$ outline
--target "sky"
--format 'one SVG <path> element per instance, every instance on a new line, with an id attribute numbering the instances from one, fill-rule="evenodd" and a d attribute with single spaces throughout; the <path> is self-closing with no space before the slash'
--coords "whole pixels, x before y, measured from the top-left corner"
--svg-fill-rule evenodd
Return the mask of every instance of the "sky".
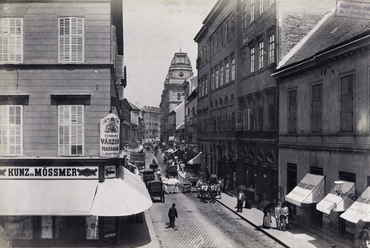
<path id="1" fill-rule="evenodd" d="M 124 61 L 127 71 L 127 85 L 124 91 L 124 96 L 129 101 L 138 107 L 149 106 L 159 107 L 164 82 L 172 59 L 175 53 L 181 51 L 187 53 L 192 65 L 194 74 L 197 74 L 196 70 L 197 44 L 194 40 L 194 38 L 201 28 L 203 22 L 217 1 L 218 0 L 123 0 L 124 18 L 123 28 L 124 30 Z"/>

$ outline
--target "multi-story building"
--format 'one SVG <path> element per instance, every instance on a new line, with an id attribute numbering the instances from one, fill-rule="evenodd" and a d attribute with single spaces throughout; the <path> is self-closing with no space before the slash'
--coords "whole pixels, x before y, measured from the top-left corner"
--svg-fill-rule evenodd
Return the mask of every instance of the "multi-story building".
<path id="1" fill-rule="evenodd" d="M 175 53 L 170 65 L 164 84 L 164 88 L 162 92 L 160 105 L 161 113 L 161 137 L 160 135 L 161 142 L 168 143 L 169 140 L 174 140 L 176 127 L 174 129 L 175 122 L 170 124 L 169 121 L 169 115 L 180 103 L 184 101 L 184 91 L 182 87 L 183 81 L 193 75 L 192 68 L 190 61 L 186 53 L 180 52 Z"/>
<path id="2" fill-rule="evenodd" d="M 286 200 L 297 206 L 295 220 L 306 226 L 311 226 L 337 237 L 348 237 L 353 243 L 363 225 L 367 223 L 366 215 L 370 215 L 369 195 L 370 189 L 369 143 L 370 133 L 369 119 L 370 63 L 370 30 L 369 21 L 355 16 L 337 16 L 334 11 L 324 16 L 317 26 L 292 50 L 280 64 L 274 75 L 279 84 L 279 183 L 285 191 Z"/>
<path id="3" fill-rule="evenodd" d="M 197 63 L 199 87 L 198 114 L 198 138 L 204 161 L 208 168 L 210 174 L 217 174 L 224 178 L 226 188 L 235 192 L 238 185 L 250 185 L 255 189 L 257 201 L 267 200 L 272 201 L 278 197 L 277 118 L 277 98 L 276 82 L 270 75 L 276 69 L 276 64 L 314 25 L 327 10 L 328 2 L 313 1 L 318 5 L 310 4 L 309 6 L 293 4 L 293 1 L 279 1 L 247 0 L 243 1 L 239 0 L 227 1 L 219 0 L 204 21 L 203 26 L 194 39 L 198 44 L 198 59 Z M 283 192 L 280 198 L 284 197 Z"/>
<path id="4" fill-rule="evenodd" d="M 239 17 L 237 12 L 238 1 L 218 1 L 204 21 L 203 26 L 194 39 L 198 44 L 198 57 L 197 61 L 198 79 L 198 105 L 197 109 L 198 121 L 198 139 L 199 151 L 203 153 L 202 160 L 203 167 L 206 169 L 206 174 L 217 174 L 222 176 L 225 180 L 225 185 L 228 190 L 233 190 L 236 184 L 235 177 L 236 154 L 237 144 L 235 133 L 235 113 L 237 109 L 236 86 L 236 60 L 239 55 L 237 29 L 238 29 Z"/>
<path id="5" fill-rule="evenodd" d="M 142 113 L 143 121 L 143 138 L 149 141 L 158 141 L 160 136 L 160 123 L 161 115 L 160 108 L 156 107 L 148 106 L 144 106 L 142 109 L 143 115 Z"/>
<path id="6" fill-rule="evenodd" d="M 124 115 L 124 110 L 120 100 L 122 69 L 116 65 L 123 65 L 123 56 L 122 1 L 106 0 L 28 1 L 16 0 L 11 2 L 5 1 L 0 2 L 0 182 L 0 194 L 2 198 L 0 205 L 0 222 L 14 246 L 53 246 L 88 245 L 92 246 L 107 245 L 117 242 L 120 231 L 119 226 L 124 219 L 117 217 L 140 213 L 151 206 L 152 202 L 142 187 L 133 185 L 130 180 L 140 184 L 140 180 L 121 166 L 122 159 L 118 157 L 120 139 L 119 135 Z M 129 191 L 143 200 L 144 205 L 124 195 Z M 125 206 L 116 203 L 125 201 Z M 112 197 L 118 201 L 112 202 Z M 122 180 L 123 174 L 126 181 Z"/>
<path id="7" fill-rule="evenodd" d="M 197 111 L 198 99 L 197 94 L 198 96 L 198 90 L 197 88 L 198 80 L 197 76 L 194 76 L 184 81 L 183 86 L 185 94 L 185 132 L 184 136 L 185 140 L 186 145 L 197 145 Z"/>

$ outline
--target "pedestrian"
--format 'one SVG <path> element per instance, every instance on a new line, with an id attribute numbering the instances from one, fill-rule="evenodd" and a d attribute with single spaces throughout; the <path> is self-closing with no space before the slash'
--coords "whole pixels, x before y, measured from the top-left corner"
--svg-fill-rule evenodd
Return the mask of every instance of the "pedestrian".
<path id="1" fill-rule="evenodd" d="M 175 203 L 173 203 L 171 208 L 169 209 L 168 216 L 170 220 L 170 227 L 174 228 L 175 226 L 175 218 L 178 218 L 177 209 L 174 207 L 176 206 Z"/>
<path id="2" fill-rule="evenodd" d="M 274 213 L 276 221 L 276 226 L 278 230 L 281 230 L 281 224 L 280 220 L 281 210 L 281 203 L 279 200 L 274 210 Z"/>
<path id="3" fill-rule="evenodd" d="M 359 234 L 358 239 L 359 239 L 359 243 L 360 243 L 358 247 L 362 248 L 366 248 L 370 247 L 370 241 L 369 234 L 367 226 L 363 226 L 362 230 Z"/>
<path id="4" fill-rule="evenodd" d="M 242 212 L 243 206 L 243 204 L 245 200 L 245 195 L 243 191 L 241 191 L 238 193 L 237 204 L 237 212 Z"/>
<path id="5" fill-rule="evenodd" d="M 288 228 L 289 220 L 289 210 L 288 206 L 286 202 L 283 202 L 281 206 L 281 210 L 280 221 L 283 232 L 284 231 Z"/>
<path id="6" fill-rule="evenodd" d="M 264 208 L 263 224 L 262 227 L 266 229 L 270 229 L 271 227 L 271 221 L 272 223 L 271 216 L 271 212 L 270 214 L 271 209 L 271 205 L 270 204 L 268 205 Z"/>

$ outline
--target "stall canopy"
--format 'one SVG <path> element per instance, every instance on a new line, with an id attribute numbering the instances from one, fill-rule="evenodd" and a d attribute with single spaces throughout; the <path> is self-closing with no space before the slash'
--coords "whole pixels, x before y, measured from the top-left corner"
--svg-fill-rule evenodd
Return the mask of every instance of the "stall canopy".
<path id="1" fill-rule="evenodd" d="M 346 220 L 356 224 L 361 220 L 363 221 L 367 221 L 369 220 L 370 210 L 370 186 L 365 189 L 365 190 L 360 196 L 344 213 L 340 215 L 340 217 Z"/>
<path id="2" fill-rule="evenodd" d="M 337 181 L 336 180 L 334 189 L 322 200 L 317 204 L 316 209 L 327 214 L 330 214 L 331 210 L 338 212 L 342 212 L 346 210 L 353 202 L 353 201 L 349 196 L 349 194 L 353 194 L 355 191 L 355 187 L 353 182 L 343 181 Z"/>
<path id="3" fill-rule="evenodd" d="M 196 156 L 189 160 L 189 161 L 186 163 L 191 165 L 194 164 L 201 164 L 201 160 L 202 152 L 199 152 Z"/>
<path id="4" fill-rule="evenodd" d="M 145 211 L 153 204 L 144 184 L 138 175 L 134 175 L 128 170 L 124 168 L 123 179 L 119 178 L 107 179 L 103 182 L 99 183 L 97 179 L 85 180 L 19 180 L 0 180 L 0 196 L 2 200 L 0 203 L 0 215 L 18 216 L 21 215 L 44 215 L 67 216 L 87 216 L 91 215 L 104 216 L 123 216 L 136 214 Z"/>
<path id="5" fill-rule="evenodd" d="M 324 176 L 311 174 L 307 173 L 306 175 L 300 182 L 289 194 L 285 196 L 286 201 L 290 202 L 300 207 L 302 203 L 307 204 L 317 203 L 318 202 L 324 198 Z"/>

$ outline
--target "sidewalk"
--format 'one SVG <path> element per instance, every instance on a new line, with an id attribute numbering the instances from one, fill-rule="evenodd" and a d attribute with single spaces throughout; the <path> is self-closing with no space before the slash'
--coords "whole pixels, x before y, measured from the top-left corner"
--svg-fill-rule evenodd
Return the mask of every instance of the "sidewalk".
<path id="1" fill-rule="evenodd" d="M 285 247 L 289 247 L 296 248 L 294 247 L 305 248 L 331 248 L 335 247 L 348 248 L 353 247 L 337 240 L 330 240 L 330 238 L 325 236 L 327 234 L 323 233 L 319 234 L 313 230 L 310 232 L 296 225 L 291 224 L 289 229 L 284 232 L 276 229 L 276 225 L 275 218 L 272 217 L 272 229 L 266 229 L 262 228 L 263 212 L 255 207 L 250 209 L 244 208 L 242 213 L 236 212 L 236 197 L 225 193 L 222 193 L 221 199 L 215 199 L 220 203 L 227 208 L 232 211 L 241 218 L 253 226 L 258 230 L 262 232 L 279 243 Z M 184 177 L 186 173 L 179 172 L 180 177 Z"/>

